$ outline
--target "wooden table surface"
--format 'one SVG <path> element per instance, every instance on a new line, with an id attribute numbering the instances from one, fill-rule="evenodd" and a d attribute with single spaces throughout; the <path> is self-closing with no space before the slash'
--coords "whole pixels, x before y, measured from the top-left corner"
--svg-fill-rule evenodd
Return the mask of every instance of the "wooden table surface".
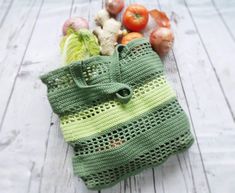
<path id="1" fill-rule="evenodd" d="M 171 19 L 175 35 L 175 42 L 174 47 L 167 57 L 163 60 L 168 78 L 177 93 L 180 102 L 190 118 L 191 128 L 196 140 L 194 144 L 188 151 L 169 158 L 166 163 L 156 168 L 147 170 L 118 184 L 112 188 L 99 191 L 105 193 L 235 193 L 235 18 L 235 0 L 148 0 L 130 1 L 125 3 L 139 2 L 150 8 L 159 8 L 167 12 Z M 0 0 L 0 193 L 89 193 L 82 181 L 73 175 L 71 163 L 72 150 L 64 141 L 60 130 L 57 116 L 53 114 L 46 96 L 46 88 L 37 77 L 42 74 L 60 66 L 59 41 L 61 37 L 61 27 L 65 19 L 71 16 L 81 16 L 89 20 L 90 26 L 94 26 L 93 16 L 101 9 L 103 4 L 102 0 Z"/>

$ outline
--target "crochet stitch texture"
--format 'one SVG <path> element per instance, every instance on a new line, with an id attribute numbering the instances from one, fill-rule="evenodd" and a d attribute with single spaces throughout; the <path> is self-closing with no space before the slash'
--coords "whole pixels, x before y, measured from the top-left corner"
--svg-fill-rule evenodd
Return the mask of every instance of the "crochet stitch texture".
<path id="1" fill-rule="evenodd" d="M 175 93 L 168 83 L 164 74 L 163 66 L 159 57 L 152 49 L 150 44 L 145 38 L 132 41 L 125 46 L 118 45 L 113 56 L 96 56 L 84 61 L 79 61 L 70 65 L 51 72 L 41 77 L 42 81 L 48 86 L 48 98 L 52 107 L 54 112 L 59 115 L 62 131 L 65 139 L 69 144 L 73 146 L 75 154 L 73 158 L 73 163 L 74 173 L 82 178 L 88 188 L 97 190 L 114 185 L 121 180 L 138 173 L 144 169 L 158 165 L 165 161 L 170 155 L 177 153 L 186 149 L 193 143 L 193 138 L 190 132 L 188 119 L 185 113 L 177 101 Z"/>

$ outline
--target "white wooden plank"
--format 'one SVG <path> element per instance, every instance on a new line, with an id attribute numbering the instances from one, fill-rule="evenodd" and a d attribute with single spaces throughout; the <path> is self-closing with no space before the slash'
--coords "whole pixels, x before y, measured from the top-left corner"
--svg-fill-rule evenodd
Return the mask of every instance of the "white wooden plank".
<path id="1" fill-rule="evenodd" d="M 235 69 L 233 65 L 235 58 L 234 52 L 235 48 L 235 42 L 228 29 L 215 8 L 210 0 L 204 0 L 199 2 L 192 0 L 186 3 L 189 12 L 192 16 L 193 21 L 200 38 L 208 56 L 209 61 L 213 68 L 222 90 L 224 94 L 225 99 L 229 107 L 234 120 L 235 122 L 235 102 L 234 98 L 235 94 L 235 90 L 233 89 L 235 84 L 235 77 L 232 75 L 235 74 Z M 207 5 L 202 7 L 199 9 L 199 5 Z"/>
<path id="2" fill-rule="evenodd" d="M 199 10 L 196 8 L 198 3 L 195 1 L 189 1 L 191 2 L 186 4 L 186 5 L 194 23 L 196 29 L 199 33 L 201 41 L 206 52 L 211 65 L 219 82 L 219 84 L 223 92 L 224 97 L 231 113 L 234 121 L 235 121 L 234 113 L 235 111 L 235 102 L 234 98 L 235 94 L 234 89 L 235 81 L 235 77 L 232 75 L 235 73 L 234 62 L 235 57 L 234 53 L 235 47 L 235 43 L 229 32 L 221 19 L 211 3 L 211 1 L 203 1 L 201 2 L 207 5 L 204 9 Z M 235 132 L 231 132 L 233 127 L 231 128 L 222 127 L 217 130 L 221 135 L 218 139 L 214 139 L 208 142 L 214 146 L 214 150 L 213 147 L 206 151 L 209 155 L 207 167 L 211 175 L 210 181 L 212 185 L 212 192 L 222 192 L 220 191 L 230 192 L 235 186 L 234 184 L 235 180 L 234 172 L 235 174 L 235 149 L 233 148 L 235 144 L 234 136 Z M 206 8 L 208 15 L 209 16 L 202 21 L 201 17 L 204 15 L 199 13 L 203 13 Z M 223 158 L 218 161 L 214 161 L 213 157 L 218 157 L 222 153 L 224 154 Z M 225 180 L 224 181 L 225 177 L 233 178 L 233 180 Z M 220 186 L 216 185 L 220 182 Z"/>
<path id="3" fill-rule="evenodd" d="M 160 170 L 160 174 L 155 173 L 158 179 L 162 177 L 161 173 L 164 174 L 164 177 L 159 185 L 163 187 L 163 192 L 209 192 L 207 185 L 207 181 L 205 177 L 204 171 L 203 164 L 200 159 L 200 150 L 195 142 L 190 149 L 184 153 L 179 154 L 171 159 L 170 160 L 170 164 L 166 163 Z M 170 52 L 164 59 L 164 63 L 167 76 L 170 82 L 173 86 L 176 92 L 177 97 L 187 114 L 188 114 L 191 125 L 191 130 L 193 130 L 193 126 L 190 117 L 190 113 L 188 108 L 187 101 L 183 88 L 182 83 L 174 53 Z M 172 173 L 171 165 L 177 167 L 180 172 L 178 171 L 173 174 Z M 176 18 L 172 17 L 170 22 L 174 25 L 174 19 Z M 161 9 L 161 2 L 158 1 L 158 8 Z M 163 11 L 167 11 L 167 7 L 163 7 Z M 177 33 L 177 31 L 174 32 Z M 178 175 L 181 174 L 181 176 Z"/>
<path id="4" fill-rule="evenodd" d="M 0 14 L 0 29 L 1 31 L 1 26 L 2 26 L 8 14 L 10 9 L 11 9 L 13 2 L 13 0 L 4 0 L 0 1 L 0 11 L 1 9 Z"/>
<path id="5" fill-rule="evenodd" d="M 235 8 L 235 1 L 233 0 L 228 1 L 220 0 L 211 0 L 214 7 L 218 13 L 218 14 L 222 21 L 225 27 L 227 28 L 228 32 L 235 43 L 235 20 L 232 18 L 234 18 Z"/>
<path id="6" fill-rule="evenodd" d="M 0 142 L 1 146 L 0 163 L 1 170 L 0 175 L 1 179 L 0 186 L 3 192 L 12 193 L 41 192 L 45 190 L 40 187 L 42 181 L 43 171 L 43 166 L 48 145 L 48 135 L 51 129 L 58 129 L 51 127 L 50 119 L 52 112 L 49 106 L 46 96 L 46 90 L 39 79 L 39 74 L 48 71 L 53 68 L 53 64 L 58 65 L 59 54 L 58 46 L 61 30 L 61 25 L 65 16 L 69 14 L 71 1 L 64 1 L 60 3 L 54 0 L 49 2 L 44 6 L 34 33 L 30 42 L 28 50 L 22 63 L 23 64 L 20 70 L 12 96 L 2 129 L 1 133 Z M 59 183 L 51 184 L 52 188 L 69 187 L 64 185 L 68 180 L 69 184 L 71 179 L 67 178 L 67 181 L 61 181 L 62 186 Z M 52 179 L 59 179 L 54 177 L 54 172 L 50 177 Z M 57 167 L 56 156 L 53 160 Z M 57 156 L 63 158 L 63 153 Z M 50 171 L 56 171 L 52 168 L 49 168 Z M 58 146 L 64 144 L 59 142 Z M 55 8 L 55 2 L 57 6 Z M 58 150 L 64 150 L 62 148 Z"/>
<path id="7" fill-rule="evenodd" d="M 0 42 L 1 40 L 0 49 L 0 81 L 1 93 L 0 102 L 1 106 L 0 111 L 0 130 L 1 128 L 2 120 L 8 104 L 9 102 L 12 91 L 12 89 L 14 86 L 18 71 L 22 63 L 22 59 L 24 56 L 28 46 L 28 44 L 32 35 L 33 29 L 34 29 L 39 12 L 42 5 L 42 0 L 36 0 L 32 1 L 28 0 L 23 1 L 14 1 L 10 10 L 1 27 L 1 31 Z"/>
<path id="8" fill-rule="evenodd" d="M 197 154 L 194 147 L 190 149 L 190 159 L 195 160 L 192 166 L 193 173 L 197 174 L 198 170 L 196 168 L 201 159 L 203 162 L 205 177 L 201 176 L 194 178 L 196 191 L 201 192 L 222 192 L 220 191 L 230 192 L 235 187 L 231 180 L 226 179 L 234 179 L 234 170 L 230 168 L 234 162 L 234 143 L 234 123 L 230 112 L 225 100 L 224 96 L 209 60 L 206 52 L 203 47 L 201 40 L 198 35 L 183 1 L 161 1 L 164 10 L 166 9 L 174 18 L 177 24 L 174 25 L 176 37 L 174 48 L 174 52 L 183 84 L 184 91 L 186 95 L 192 121 L 193 127 L 195 131 L 202 156 Z M 209 185 L 199 186 L 201 183 L 200 177 L 206 178 Z M 197 6 L 198 9 L 206 5 L 201 6 Z M 201 18 L 202 22 L 205 17 Z M 222 153 L 224 157 L 220 157 Z M 212 22 L 211 20 L 208 25 Z"/>

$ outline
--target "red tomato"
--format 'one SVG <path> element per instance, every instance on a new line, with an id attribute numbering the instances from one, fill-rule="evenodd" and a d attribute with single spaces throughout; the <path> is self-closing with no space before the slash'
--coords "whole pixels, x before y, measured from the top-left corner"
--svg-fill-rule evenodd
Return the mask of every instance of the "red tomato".
<path id="1" fill-rule="evenodd" d="M 125 45 L 129 42 L 135 39 L 143 37 L 144 36 L 140 33 L 136 32 L 133 32 L 129 33 L 122 38 L 121 43 L 121 44 Z"/>
<path id="2" fill-rule="evenodd" d="M 146 24 L 147 26 L 148 18 L 148 11 L 144 6 L 137 4 L 131 4 L 133 5 L 129 5 L 128 7 L 125 11 L 123 15 L 123 23 L 129 30 L 134 31 L 140 31 L 145 28 Z"/>

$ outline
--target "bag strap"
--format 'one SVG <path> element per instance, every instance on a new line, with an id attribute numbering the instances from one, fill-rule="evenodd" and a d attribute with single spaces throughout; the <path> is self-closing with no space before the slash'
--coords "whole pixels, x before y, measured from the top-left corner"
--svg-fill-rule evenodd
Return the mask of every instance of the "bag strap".
<path id="1" fill-rule="evenodd" d="M 118 82 L 120 81 L 120 73 L 119 58 L 118 51 L 119 47 L 118 46 L 113 55 L 113 61 L 111 66 L 110 67 L 110 72 L 111 82 L 107 83 L 88 85 L 85 80 L 83 74 L 83 65 L 84 65 L 83 61 L 80 61 L 69 66 L 69 70 L 74 81 L 78 88 L 85 91 L 89 93 L 96 93 L 97 97 L 110 95 L 115 93 L 116 99 L 122 103 L 127 103 L 131 99 L 133 92 L 130 86 L 126 84 Z"/>

